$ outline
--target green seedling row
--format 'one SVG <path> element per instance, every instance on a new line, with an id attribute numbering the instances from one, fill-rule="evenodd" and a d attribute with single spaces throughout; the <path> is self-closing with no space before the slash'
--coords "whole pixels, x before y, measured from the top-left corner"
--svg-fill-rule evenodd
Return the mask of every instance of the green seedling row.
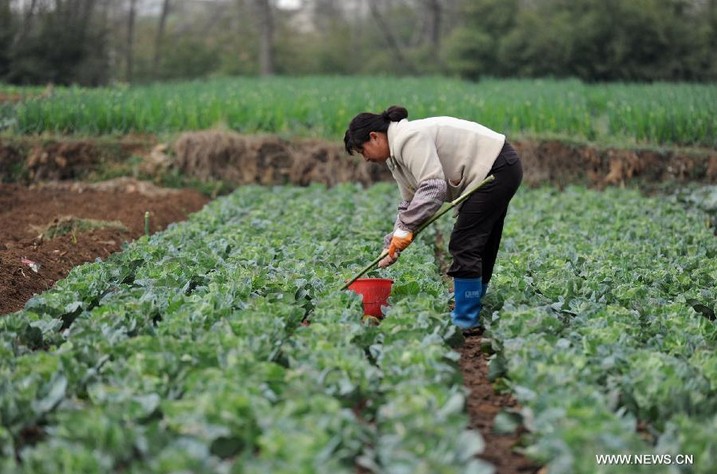
<path id="1" fill-rule="evenodd" d="M 497 379 L 502 377 L 523 408 L 519 413 L 507 413 L 506 418 L 518 417 L 530 431 L 527 454 L 547 464 L 550 473 L 632 473 L 637 472 L 712 473 L 717 462 L 717 348 L 717 288 L 717 241 L 703 213 L 689 210 L 675 198 L 642 196 L 637 191 L 610 189 L 600 193 L 573 186 L 562 193 L 550 188 L 522 192 L 514 201 L 499 260 L 483 314 L 496 355 L 491 362 L 491 374 Z M 598 454 L 650 455 L 657 459 L 671 459 L 673 464 L 598 465 Z"/>
<path id="2" fill-rule="evenodd" d="M 447 319 L 448 296 L 434 262 L 434 247 L 428 243 L 418 243 L 407 263 L 384 274 L 395 279 L 390 316 L 379 327 L 364 321 L 360 296 L 338 288 L 381 247 L 381 235 L 390 228 L 395 195 L 391 186 L 364 190 L 348 185 L 335 188 L 279 188 L 243 187 L 230 196 L 216 200 L 186 222 L 134 243 L 105 261 L 79 266 L 53 289 L 29 301 L 25 310 L 0 319 L 0 446 L 3 472 L 41 473 L 76 472 L 172 473 L 179 472 L 260 473 L 414 472 L 425 473 L 491 472 L 491 467 L 473 457 L 484 448 L 480 434 L 466 430 L 465 395 L 455 352 L 447 342 L 461 339 Z"/>
<path id="3" fill-rule="evenodd" d="M 245 187 L 213 202 L 186 222 L 134 243 L 106 260 L 77 267 L 51 290 L 31 299 L 24 310 L 0 319 L 0 446 L 3 472 L 352 472 L 489 473 L 493 468 L 474 456 L 492 448 L 466 427 L 465 396 L 454 347 L 462 338 L 449 323 L 450 294 L 436 262 L 436 233 L 449 234 L 450 217 L 424 232 L 393 267 L 371 274 L 396 279 L 387 316 L 378 327 L 363 321 L 359 296 L 338 289 L 381 250 L 382 236 L 392 225 L 397 195 L 393 185 L 381 184 L 365 189 L 346 184 L 335 188 Z M 493 353 L 489 372 L 496 388 L 511 391 L 521 406 L 501 412 L 495 428 L 508 433 L 524 425 L 524 452 L 553 473 L 713 473 L 717 452 L 714 430 L 717 422 L 716 241 L 703 213 L 690 210 L 675 199 L 643 196 L 632 190 L 610 189 L 602 193 L 572 186 L 562 193 L 552 189 L 521 189 L 512 205 L 494 278 L 490 284 L 482 314 Z M 691 464 L 600 465 L 595 456 L 607 454 L 690 456 Z"/>
<path id="4" fill-rule="evenodd" d="M 194 82 L 94 89 L 72 88 L 55 88 L 52 96 L 28 100 L 3 111 L 2 127 L 19 134 L 53 133 L 94 135 L 98 134 L 167 133 L 222 127 L 246 133 L 270 133 L 340 139 L 350 119 L 362 110 L 378 112 L 395 103 L 407 106 L 411 119 L 437 115 L 452 115 L 476 121 L 512 135 L 562 136 L 570 139 L 656 145 L 717 146 L 717 88 L 712 84 L 586 84 L 573 80 L 486 80 L 476 83 L 444 78 L 321 77 L 222 78 Z"/>

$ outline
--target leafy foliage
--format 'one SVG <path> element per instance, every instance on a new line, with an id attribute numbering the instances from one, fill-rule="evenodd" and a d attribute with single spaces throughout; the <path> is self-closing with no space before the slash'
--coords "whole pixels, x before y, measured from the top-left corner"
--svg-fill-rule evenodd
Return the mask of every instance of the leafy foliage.
<path id="1" fill-rule="evenodd" d="M 525 2 L 488 0 L 478 2 L 462 1 L 462 24 L 453 29 L 446 41 L 449 67 L 463 77 L 476 79 L 482 76 L 499 77 L 571 77 L 590 82 L 603 81 L 656 81 L 713 80 L 715 76 L 715 52 L 709 45 L 714 39 L 716 21 L 714 4 L 678 0 L 637 0 L 630 2 L 615 0 L 544 0 Z"/>
<path id="2" fill-rule="evenodd" d="M 364 190 L 347 184 L 334 188 L 246 187 L 213 202 L 186 222 L 132 244 L 106 261 L 80 266 L 51 290 L 29 301 L 24 311 L 0 319 L 0 447 L 4 471 L 36 472 L 81 471 L 172 472 L 355 472 L 358 466 L 378 472 L 489 472 L 491 468 L 473 457 L 484 449 L 480 435 L 465 429 L 465 392 L 450 344 L 461 340 L 448 318 L 449 295 L 435 263 L 434 233 L 450 231 L 450 220 L 440 221 L 407 250 L 398 264 L 373 274 L 396 279 L 387 316 L 379 326 L 363 323 L 360 297 L 337 288 L 378 251 L 397 198 L 391 185 L 382 184 Z M 717 457 L 714 435 L 717 392 L 716 264 L 717 242 L 703 212 L 685 208 L 682 198 L 645 197 L 632 190 L 591 191 L 572 186 L 563 192 L 550 189 L 521 190 L 512 205 L 497 266 L 486 299 L 483 317 L 492 346 L 490 374 L 496 385 L 512 391 L 523 408 L 500 417 L 497 429 L 511 431 L 519 420 L 528 428 L 526 453 L 558 473 L 624 472 L 596 464 L 595 454 L 689 454 L 696 464 L 682 467 L 686 472 L 711 473 Z M 676 466 L 629 466 L 628 472 L 675 472 Z"/>
<path id="3" fill-rule="evenodd" d="M 30 300 L 25 310 L 0 320 L 2 441 L 5 469 L 26 472 L 90 471 L 167 472 L 355 472 L 357 465 L 386 472 L 489 472 L 490 467 L 473 458 L 484 447 L 479 434 L 465 430 L 464 391 L 456 363 L 457 354 L 445 342 L 455 335 L 446 313 L 448 295 L 433 262 L 433 247 L 420 241 L 403 265 L 382 273 L 399 281 L 413 282 L 396 295 L 384 325 L 363 324 L 360 297 L 338 289 L 379 247 L 394 203 L 386 185 L 364 190 L 346 185 L 330 190 L 317 186 L 306 189 L 245 187 L 213 203 L 186 222 L 132 244 L 107 260 L 78 267 L 52 290 Z"/>
<path id="4" fill-rule="evenodd" d="M 501 255 L 487 297 L 487 311 L 483 313 L 496 354 L 491 364 L 494 378 L 501 377 L 523 406 L 523 421 L 531 431 L 528 453 L 548 463 L 551 472 L 598 472 L 595 454 L 628 453 L 692 454 L 695 462 L 688 472 L 711 472 L 717 455 L 717 443 L 708 432 L 717 409 L 717 380 L 715 376 L 717 328 L 712 317 L 717 306 L 715 290 L 717 243 L 701 212 L 687 210 L 679 201 L 663 197 L 644 198 L 635 191 L 610 189 L 599 193 L 574 186 L 561 193 L 548 188 L 521 192 L 510 212 Z M 645 472 L 674 472 L 670 466 L 645 466 Z M 639 471 L 640 466 L 632 465 L 629 472 Z"/>

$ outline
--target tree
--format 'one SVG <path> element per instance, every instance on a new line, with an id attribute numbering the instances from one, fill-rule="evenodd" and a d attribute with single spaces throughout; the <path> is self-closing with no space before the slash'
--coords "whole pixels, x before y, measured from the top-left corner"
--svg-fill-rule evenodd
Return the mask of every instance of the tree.
<path id="1" fill-rule="evenodd" d="M 90 85 L 100 84 L 107 79 L 107 56 L 105 32 L 97 18 L 97 9 L 103 3 L 99 0 L 58 0 L 50 1 L 34 0 L 23 4 L 15 16 L 18 25 L 9 56 L 9 69 L 5 77 L 7 81 L 14 83 L 29 84 L 55 83 L 60 84 L 76 83 Z"/>
<path id="2" fill-rule="evenodd" d="M 442 8 L 440 0 L 423 0 L 425 16 L 425 34 L 427 41 L 430 46 L 433 53 L 437 54 L 440 46 L 441 34 Z"/>
<path id="3" fill-rule="evenodd" d="M 258 18 L 260 39 L 259 46 L 259 62 L 260 74 L 264 76 L 273 75 L 275 71 L 274 56 L 274 21 L 272 7 L 270 0 L 255 0 L 255 6 Z"/>
<path id="4" fill-rule="evenodd" d="M 330 0 L 304 0 L 300 8 L 291 10 L 277 9 L 278 28 L 276 38 L 276 60 L 279 73 L 304 74 L 349 74 L 355 71 L 362 61 L 361 49 L 356 43 L 358 29 L 347 18 L 346 4 Z"/>
<path id="5" fill-rule="evenodd" d="M 519 6 L 519 0 L 485 0 L 478 2 L 465 0 L 461 5 L 460 11 L 462 20 L 461 24 L 455 28 L 447 40 L 449 70 L 469 79 L 478 79 L 482 75 L 501 75 L 504 71 L 504 58 L 499 54 L 506 37 L 515 27 Z"/>
<path id="6" fill-rule="evenodd" d="M 449 38 L 449 63 L 451 70 L 466 78 L 477 79 L 482 75 L 522 77 L 576 77 L 586 81 L 706 80 L 714 77 L 715 44 L 710 39 L 708 23 L 710 4 L 714 9 L 714 1 L 684 0 L 483 0 L 479 2 L 465 0 L 463 4 L 464 22 Z"/>
<path id="7" fill-rule="evenodd" d="M 153 63 L 153 72 L 156 78 L 159 73 L 159 66 L 163 41 L 164 37 L 167 19 L 170 9 L 170 0 L 163 0 L 157 31 L 155 38 Z"/>
<path id="8" fill-rule="evenodd" d="M 11 51 L 13 43 L 13 37 L 15 33 L 15 25 L 10 6 L 10 0 L 0 0 L 0 79 L 6 76 L 10 70 L 11 65 L 10 60 Z"/>
<path id="9" fill-rule="evenodd" d="M 413 64 L 409 61 L 404 51 L 404 47 L 399 41 L 393 31 L 384 18 L 378 5 L 378 0 L 369 0 L 370 11 L 376 23 L 381 34 L 383 35 L 385 42 L 393 56 L 399 68 L 404 72 L 410 74 L 415 71 Z"/>
<path id="10" fill-rule="evenodd" d="M 707 25 L 703 46 L 706 51 L 704 57 L 703 66 L 707 72 L 706 75 L 714 80 L 717 79 L 717 0 L 709 0 L 707 7 L 707 13 L 706 17 Z"/>
<path id="11" fill-rule="evenodd" d="M 134 55 L 134 35 L 136 11 L 136 0 L 129 0 L 129 9 L 127 21 L 126 55 L 126 80 L 129 84 L 133 81 Z"/>
<path id="12" fill-rule="evenodd" d="M 134 83 L 149 80 L 244 74 L 454 74 L 474 80 L 484 76 L 510 77 L 577 77 L 586 81 L 717 80 L 717 0 L 344 0 L 304 0 L 290 10 L 274 0 L 0 0 L 0 80 L 18 83 L 99 85 L 118 79 Z"/>
<path id="13" fill-rule="evenodd" d="M 566 23 L 572 25 L 565 34 L 573 48 L 563 65 L 562 75 L 576 76 L 588 81 L 608 81 L 695 80 L 701 76 L 698 58 L 702 55 L 699 36 L 700 26 L 699 9 L 685 0 L 634 0 L 630 2 L 615 0 L 584 0 L 580 5 L 560 3 L 569 13 Z"/>

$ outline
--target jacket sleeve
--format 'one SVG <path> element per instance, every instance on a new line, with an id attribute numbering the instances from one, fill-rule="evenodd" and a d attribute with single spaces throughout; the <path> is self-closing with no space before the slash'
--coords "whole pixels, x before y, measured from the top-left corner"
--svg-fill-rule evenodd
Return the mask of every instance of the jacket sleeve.
<path id="1" fill-rule="evenodd" d="M 399 207 L 399 211 L 395 227 L 414 232 L 437 212 L 447 197 L 447 186 L 444 179 L 429 179 L 421 182 L 412 199 L 405 208 Z"/>
<path id="2" fill-rule="evenodd" d="M 434 140 L 427 134 L 414 130 L 402 140 L 398 154 L 401 166 L 410 174 L 418 185 L 407 208 L 399 211 L 396 227 L 408 231 L 415 232 L 420 226 L 437 212 L 447 197 L 447 185 Z"/>

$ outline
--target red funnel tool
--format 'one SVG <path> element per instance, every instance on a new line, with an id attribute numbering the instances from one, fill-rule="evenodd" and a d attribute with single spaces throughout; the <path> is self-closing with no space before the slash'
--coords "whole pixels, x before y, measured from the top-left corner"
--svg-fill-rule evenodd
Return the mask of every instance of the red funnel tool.
<path id="1" fill-rule="evenodd" d="M 388 306 L 388 299 L 390 295 L 393 282 L 391 279 L 373 278 L 364 278 L 362 279 L 357 279 L 348 286 L 348 289 L 362 296 L 363 305 L 365 314 L 381 318 L 383 317 L 381 306 Z"/>

